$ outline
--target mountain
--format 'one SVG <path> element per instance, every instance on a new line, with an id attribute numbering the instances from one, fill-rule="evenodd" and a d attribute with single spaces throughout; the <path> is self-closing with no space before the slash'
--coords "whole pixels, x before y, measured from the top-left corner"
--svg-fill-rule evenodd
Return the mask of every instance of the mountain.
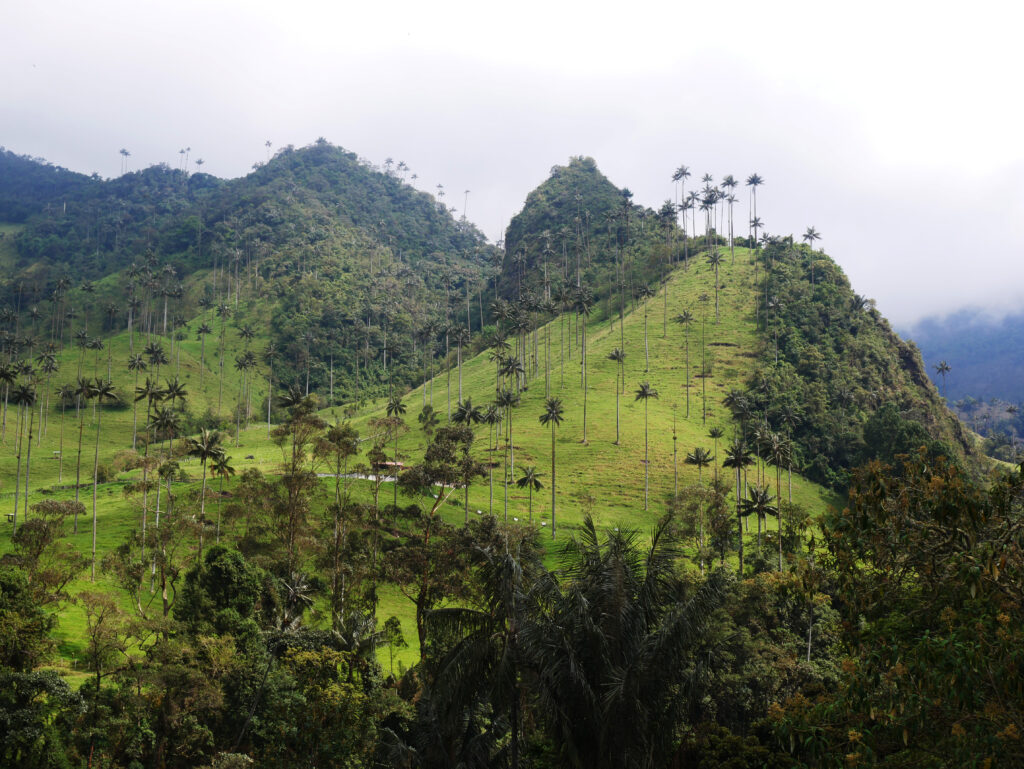
<path id="1" fill-rule="evenodd" d="M 414 189 L 395 171 L 374 169 L 352 153 L 321 140 L 303 149 L 283 148 L 272 160 L 245 177 L 229 181 L 159 165 L 107 181 L 71 174 L 6 152 L 0 158 L 0 200 L 18 200 L 0 211 L 19 227 L 3 232 L 9 269 L 0 280 L 0 300 L 13 312 L 32 311 L 27 330 L 44 339 L 60 330 L 68 335 L 79 317 L 92 334 L 101 315 L 105 332 L 131 323 L 133 314 L 176 330 L 211 306 L 245 314 L 244 299 L 255 300 L 265 310 L 269 336 L 288 365 L 285 384 L 309 380 L 315 388 L 328 387 L 343 399 L 357 399 L 393 383 L 410 383 L 418 374 L 415 334 L 425 321 L 453 324 L 453 312 L 482 289 L 489 252 L 482 234 L 467 221 L 458 221 L 432 196 Z M 480 316 L 467 313 L 466 323 L 480 325 Z M 75 318 L 53 318 L 70 311 Z"/>
<path id="2" fill-rule="evenodd" d="M 998 399 L 1017 404 L 1024 402 L 1024 350 L 1018 341 L 1024 337 L 1024 314 L 1011 314 L 997 319 L 980 310 L 962 310 L 943 317 L 928 317 L 901 331 L 904 337 L 913 340 L 920 349 L 930 375 L 951 403 L 969 397 L 978 400 Z M 940 361 L 946 361 L 952 370 L 943 378 L 934 370 Z"/>

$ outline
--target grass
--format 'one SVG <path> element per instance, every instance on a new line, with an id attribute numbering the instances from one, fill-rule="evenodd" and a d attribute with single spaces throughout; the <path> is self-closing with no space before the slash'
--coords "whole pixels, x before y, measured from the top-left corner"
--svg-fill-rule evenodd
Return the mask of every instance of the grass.
<path id="1" fill-rule="evenodd" d="M 675 442 L 679 488 L 696 483 L 698 471 L 683 461 L 695 446 L 715 448 L 707 433 L 714 425 L 726 430 L 715 461 L 719 466 L 734 425 L 721 400 L 731 388 L 745 388 L 760 341 L 753 317 L 754 295 L 751 253 L 739 248 L 733 265 L 727 257 L 720 273 L 720 319 L 715 323 L 714 272 L 703 259 L 693 260 L 689 269 L 676 268 L 658 294 L 646 303 L 650 366 L 644 366 L 644 304 L 629 310 L 620 329 L 615 302 L 609 308 L 613 317 L 600 317 L 606 307 L 597 307 L 587 326 L 587 443 L 583 443 L 583 400 L 576 329 L 567 315 L 538 330 L 539 373 L 531 377 L 512 418 L 516 473 L 525 465 L 535 465 L 545 487 L 533 495 L 533 520 L 540 528 L 550 556 L 589 512 L 599 527 L 626 526 L 648 530 L 665 511 L 674 486 L 673 446 Z M 57 498 L 74 498 L 74 489 L 52 489 L 73 484 L 77 446 L 77 423 L 73 406 L 65 414 L 63 475 L 58 477 L 59 409 L 53 397 L 43 405 L 44 429 L 40 435 L 37 406 L 29 505 L 51 493 Z M 218 407 L 217 348 L 221 322 L 209 313 L 191 322 L 193 330 L 205 319 L 215 331 L 207 337 L 205 369 L 200 385 L 200 344 L 191 331 L 169 366 L 162 367 L 161 380 L 178 373 L 189 391 L 189 407 L 195 415 Z M 240 431 L 237 447 L 233 433 L 226 447 L 238 474 L 252 467 L 267 473 L 278 472 L 282 454 L 258 419 L 267 384 L 262 375 L 253 378 L 254 423 Z M 430 382 L 405 394 L 407 433 L 399 439 L 399 458 L 406 463 L 419 461 L 427 441 L 417 421 L 425 403 L 432 403 L 443 424 L 448 416 L 448 374 L 443 370 Z M 121 495 L 121 482 L 135 473 L 120 473 L 119 481 L 99 486 L 97 545 L 99 557 L 120 544 L 139 521 L 138 505 Z M 557 541 L 551 541 L 550 431 L 538 422 L 545 400 L 544 350 L 550 337 L 549 394 L 563 400 L 565 420 L 556 433 L 557 469 Z M 257 308 L 245 308 L 228 326 L 221 414 L 231 411 L 241 389 L 232 362 L 244 347 L 234 328 L 245 321 L 260 329 L 268 327 Z M 379 619 L 398 616 L 410 647 L 396 651 L 394 664 L 410 665 L 418 660 L 413 605 L 391 586 L 380 590 Z M 132 408 L 104 408 L 99 461 L 109 465 L 132 444 Z M 83 415 L 82 499 L 88 511 L 72 541 L 85 553 L 91 552 L 91 484 L 95 426 L 90 406 Z M 462 362 L 463 395 L 481 406 L 493 400 L 495 388 L 495 367 L 485 351 Z M 84 639 L 84 614 L 73 604 L 63 609 L 57 640 L 62 665 L 73 673 Z M 493 503 L 486 478 L 470 489 L 470 514 L 507 516 L 501 465 L 494 472 Z M 0 508 L 13 510 L 15 409 L 8 408 L 7 440 L 0 448 Z M 130 345 L 125 332 L 104 339 L 112 356 L 112 381 L 130 403 L 135 378 L 125 367 Z M 793 475 L 793 500 L 814 514 L 842 501 L 822 487 Z M 644 510 L 644 406 L 633 395 L 644 381 L 660 394 L 648 402 L 650 500 Z M 607 355 L 621 345 L 626 351 L 624 393 L 620 395 L 621 437 L 616 446 L 615 407 L 616 364 Z M 528 493 L 512 484 L 508 490 L 508 522 L 525 525 L 530 516 Z M 384 415 L 384 400 L 376 400 L 351 420 L 364 439 L 372 437 L 371 419 Z M 60 355 L 61 368 L 47 389 L 75 378 L 80 352 L 71 347 Z M 671 319 L 688 308 L 696 318 L 690 329 L 689 381 L 684 360 L 684 332 Z M 106 350 L 83 356 L 84 376 L 106 376 Z M 479 427 L 475 453 L 502 463 L 502 450 L 489 452 L 489 429 Z M 464 519 L 461 490 L 442 509 L 445 518 L 456 525 Z M 94 587 L 85 576 L 72 587 L 116 590 L 102 575 Z M 201 466 L 185 457 L 182 466 L 198 487 Z M 453 411 L 458 401 L 458 372 L 452 364 L 450 396 Z M 702 316 L 708 376 L 700 378 Z M 369 500 L 368 483 L 352 482 L 353 494 Z M 0 543 L 0 553 L 9 550 L 9 522 Z M 321 413 L 331 422 L 341 419 L 336 407 Z M 391 666 L 387 648 L 381 651 L 382 665 Z M 146 339 L 136 334 L 135 349 L 141 351 Z M 386 484 L 381 499 L 391 500 L 390 484 Z M 249 344 L 256 351 L 266 340 L 257 338 Z M 690 394 L 689 416 L 686 412 L 687 388 Z"/>

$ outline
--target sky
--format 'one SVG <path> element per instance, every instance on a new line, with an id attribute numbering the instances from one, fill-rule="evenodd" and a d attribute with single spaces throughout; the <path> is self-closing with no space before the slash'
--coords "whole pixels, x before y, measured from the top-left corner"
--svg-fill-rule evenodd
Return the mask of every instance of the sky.
<path id="1" fill-rule="evenodd" d="M 495 241 L 533 188 L 573 155 L 591 155 L 613 183 L 632 189 L 635 202 L 656 208 L 673 196 L 672 171 L 685 164 L 695 176 L 762 176 L 757 212 L 771 235 L 801 234 L 812 225 L 824 236 L 819 244 L 844 268 L 857 292 L 876 300 L 882 313 L 904 327 L 923 317 L 975 306 L 995 315 L 1020 309 L 1024 299 L 1024 143 L 1017 34 L 1024 12 L 1005 2 L 712 3 L 486 2 L 334 2 L 49 0 L 45 3 L 5 3 L 0 16 L 0 146 L 82 172 L 116 177 L 126 147 L 131 170 L 162 162 L 177 167 L 180 148 L 188 146 L 205 171 L 225 178 L 244 175 L 272 149 L 327 139 L 380 165 L 388 157 L 406 162 L 422 190 L 444 184 L 449 205 L 467 206 L 466 215 Z"/>

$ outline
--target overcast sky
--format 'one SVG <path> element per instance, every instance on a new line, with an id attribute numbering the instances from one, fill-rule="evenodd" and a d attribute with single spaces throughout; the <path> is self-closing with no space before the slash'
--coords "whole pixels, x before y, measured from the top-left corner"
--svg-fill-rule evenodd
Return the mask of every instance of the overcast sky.
<path id="1" fill-rule="evenodd" d="M 877 299 L 881 311 L 898 324 L 972 305 L 1000 312 L 1019 309 L 1024 295 L 1024 193 L 1017 182 L 1024 168 L 1018 36 L 1024 14 L 1005 3 L 812 2 L 649 3 L 471 2 L 278 2 L 10 1 L 0 11 L 0 145 L 83 172 L 116 176 L 126 147 L 132 169 L 161 162 L 177 167 L 180 147 L 205 160 L 203 170 L 224 177 L 240 176 L 266 157 L 265 143 L 302 146 L 322 136 L 374 162 L 405 160 L 423 190 L 444 183 L 450 204 L 461 206 L 469 188 L 468 217 L 495 240 L 531 190 L 572 155 L 591 155 L 615 184 L 632 188 L 637 202 L 656 207 L 673 194 L 671 172 L 684 163 L 695 175 L 762 175 L 758 210 L 770 234 L 799 234 L 813 224 L 823 235 L 822 245 L 844 267 L 858 292 Z"/>

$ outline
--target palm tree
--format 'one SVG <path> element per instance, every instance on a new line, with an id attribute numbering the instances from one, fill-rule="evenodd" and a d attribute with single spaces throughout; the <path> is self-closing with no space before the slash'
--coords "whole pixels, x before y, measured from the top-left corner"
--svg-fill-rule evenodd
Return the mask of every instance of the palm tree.
<path id="1" fill-rule="evenodd" d="M 637 291 L 637 298 L 643 303 L 644 317 L 644 338 L 645 360 L 645 374 L 649 369 L 649 356 L 648 333 L 648 301 L 650 297 L 654 296 L 654 291 L 648 286 L 641 286 Z"/>
<path id="2" fill-rule="evenodd" d="M 21 473 L 21 463 L 22 449 L 27 445 L 22 437 L 24 420 L 24 415 L 28 413 L 30 424 L 34 415 L 33 407 L 36 399 L 36 393 L 31 384 L 20 384 L 12 391 L 11 400 L 18 408 L 16 445 L 17 466 L 16 471 L 16 485 L 14 495 L 13 532 L 17 531 L 17 516 L 19 500 L 19 488 Z M 28 503 L 29 466 L 30 462 L 26 462 L 26 482 L 24 515 L 27 517 Z M 27 455 L 30 460 L 32 434 L 32 430 L 30 425 L 27 448 Z"/>
<path id="3" fill-rule="evenodd" d="M 719 268 L 723 260 L 722 255 L 716 251 L 708 255 L 708 263 L 714 268 L 715 276 L 715 319 L 716 325 L 719 321 Z"/>
<path id="4" fill-rule="evenodd" d="M 625 354 L 620 348 L 616 348 L 606 357 L 617 364 L 615 389 L 616 397 L 616 436 L 615 445 L 620 445 L 620 427 L 619 388 L 620 370 L 622 373 L 622 378 L 624 381 L 624 366 Z"/>
<path id="5" fill-rule="evenodd" d="M 464 401 L 459 401 L 452 418 L 453 423 L 467 426 L 472 429 L 473 425 L 478 424 L 485 421 L 485 414 L 481 408 L 472 404 L 471 398 L 468 398 Z M 467 483 L 465 487 L 464 510 L 465 525 L 468 525 L 468 516 L 469 506 L 468 502 L 469 484 Z"/>
<path id="6" fill-rule="evenodd" d="M 147 371 L 147 365 L 142 355 L 138 354 L 134 354 L 129 357 L 127 366 L 130 371 L 134 372 L 134 389 L 138 391 L 138 379 L 139 371 Z M 133 435 L 132 448 L 135 449 L 137 444 L 137 405 L 138 399 L 133 400 Z"/>
<path id="7" fill-rule="evenodd" d="M 97 540 L 97 498 L 98 476 L 98 453 L 100 440 L 102 407 L 105 401 L 117 400 L 113 384 L 110 380 L 104 380 L 96 379 L 90 390 L 90 397 L 95 400 L 98 407 L 97 414 L 96 435 L 94 455 L 94 470 L 92 504 L 92 516 L 93 520 L 92 537 L 91 581 L 95 582 L 95 575 Z"/>
<path id="8" fill-rule="evenodd" d="M 643 382 L 638 390 L 635 391 L 635 400 L 642 400 L 644 404 L 645 428 L 645 457 L 644 461 L 645 477 L 644 511 L 648 510 L 649 484 L 648 431 L 648 401 L 652 398 L 658 398 L 658 392 L 651 387 L 648 382 Z"/>
<path id="9" fill-rule="evenodd" d="M 495 403 L 498 408 L 505 416 L 507 420 L 506 441 L 504 455 L 504 518 L 507 523 L 508 503 L 508 485 L 510 477 L 514 476 L 514 448 L 512 424 L 512 411 L 518 404 L 520 399 L 517 393 L 506 388 L 498 392 Z M 510 449 L 512 458 L 511 465 L 511 475 L 509 471 L 509 457 Z"/>
<path id="10" fill-rule="evenodd" d="M 6 443 L 6 421 L 8 402 L 11 388 L 17 378 L 17 372 L 14 366 L 8 362 L 0 363 L 0 382 L 3 386 L 4 392 L 3 424 L 2 429 L 2 435 L 1 440 Z"/>
<path id="11" fill-rule="evenodd" d="M 468 328 L 464 326 L 458 326 L 454 329 L 453 338 L 457 347 L 458 385 L 458 399 L 461 403 L 463 399 L 462 364 L 462 347 L 471 341 L 471 334 Z"/>
<path id="12" fill-rule="evenodd" d="M 223 492 L 224 481 L 235 474 L 235 469 L 230 463 L 232 458 L 223 452 L 214 458 L 210 468 L 211 476 L 220 478 L 220 484 L 218 492 L 218 499 L 222 498 Z M 219 541 L 222 505 L 219 501 L 216 529 L 216 535 Z"/>
<path id="13" fill-rule="evenodd" d="M 197 330 L 197 338 L 201 343 L 200 379 L 200 387 L 202 387 L 205 370 L 205 336 L 212 333 L 212 328 L 204 321 Z"/>
<path id="14" fill-rule="evenodd" d="M 757 218 L 757 198 L 756 194 L 757 188 L 765 182 L 758 174 L 754 173 L 749 176 L 746 181 L 746 185 L 750 188 L 750 208 L 752 224 Z M 755 228 L 754 239 L 757 237 Z"/>
<path id="15" fill-rule="evenodd" d="M 684 311 L 673 318 L 674 322 L 682 326 L 684 330 L 685 360 L 685 381 L 684 388 L 686 392 L 686 418 L 689 419 L 690 405 L 690 391 L 689 356 L 689 344 L 688 340 L 690 324 L 694 321 L 694 317 L 692 313 L 689 309 L 685 309 Z"/>
<path id="16" fill-rule="evenodd" d="M 938 364 L 934 366 L 935 371 L 942 377 L 942 396 L 945 397 L 945 382 L 946 374 L 951 371 L 951 367 L 945 360 L 941 360 Z"/>
<path id="17" fill-rule="evenodd" d="M 64 418 L 67 403 L 75 397 L 75 389 L 73 385 L 69 384 L 65 384 L 57 389 L 56 393 L 61 405 L 61 418 L 59 444 L 58 459 L 58 483 L 62 483 L 63 449 Z"/>
<path id="18" fill-rule="evenodd" d="M 215 461 L 224 455 L 224 450 L 221 446 L 221 435 L 219 431 L 202 428 L 199 437 L 188 439 L 188 454 L 200 459 L 202 468 L 201 506 L 200 517 L 199 558 L 201 562 L 203 543 L 203 533 L 205 529 L 205 509 L 207 470 L 207 463 L 211 460 Z M 219 543 L 219 526 L 218 524 L 217 540 Z"/>
<path id="19" fill-rule="evenodd" d="M 525 488 L 529 489 L 529 522 L 532 523 L 532 492 L 535 490 L 540 491 L 543 487 L 542 483 L 539 479 L 543 475 L 537 472 L 535 466 L 526 466 L 521 468 L 521 475 L 516 484 L 520 489 Z"/>
<path id="20" fill-rule="evenodd" d="M 709 680 L 695 651 L 706 634 L 706 628 L 725 598 L 723 574 L 717 572 L 698 588 L 692 590 L 677 568 L 682 543 L 672 534 L 673 521 L 667 517 L 656 526 L 649 541 L 637 531 L 611 531 L 602 539 L 588 516 L 578 537 L 567 546 L 564 589 L 553 579 L 539 581 L 538 600 L 543 606 L 535 621 L 525 623 L 523 646 L 533 653 L 537 674 L 532 687 L 540 712 L 550 715 L 551 737 L 560 747 L 565 766 L 605 769 L 612 767 L 658 767 L 671 765 L 677 725 L 686 720 L 687 704 L 704 696 L 700 682 Z"/>
<path id="21" fill-rule="evenodd" d="M 820 233 L 812 226 L 810 226 L 801 237 L 804 242 L 806 242 L 813 252 L 813 246 L 814 242 L 821 239 Z"/>
<path id="22" fill-rule="evenodd" d="M 693 451 L 687 454 L 684 462 L 698 467 L 698 483 L 702 484 L 702 468 L 709 466 L 714 462 L 715 457 L 709 450 L 702 447 L 695 447 Z"/>
<path id="23" fill-rule="evenodd" d="M 744 552 L 743 541 L 743 527 L 742 523 L 743 517 L 741 487 L 741 476 L 743 469 L 753 463 L 749 447 L 742 440 L 735 440 L 726 450 L 726 458 L 723 462 L 723 467 L 734 468 L 736 473 L 736 485 L 737 515 L 739 539 L 738 551 L 739 555 L 739 565 L 738 572 L 742 577 Z"/>
<path id="24" fill-rule="evenodd" d="M 548 397 L 545 402 L 545 409 L 538 418 L 542 425 L 551 427 L 551 441 L 552 481 L 551 486 L 552 500 L 551 511 L 552 539 L 555 539 L 556 525 L 556 509 L 555 498 L 556 488 L 555 484 L 556 478 L 556 464 L 555 433 L 556 429 L 563 421 L 564 408 L 560 398 Z"/>
<path id="25" fill-rule="evenodd" d="M 587 354 L 586 339 L 587 319 L 593 306 L 593 294 L 587 286 L 577 288 L 574 304 L 575 309 L 582 324 L 581 351 L 581 368 L 583 391 L 583 432 L 582 443 L 587 444 L 587 391 L 588 387 L 587 376 Z"/>
<path id="26" fill-rule="evenodd" d="M 741 508 L 744 516 L 756 515 L 758 520 L 758 534 L 757 543 L 759 554 L 761 550 L 761 536 L 762 525 L 767 534 L 767 515 L 779 516 L 779 570 L 782 570 L 782 547 L 781 518 L 778 507 L 772 504 L 776 498 L 771 495 L 768 486 L 759 486 L 755 484 L 747 488 L 748 498 L 742 502 Z"/>
<path id="27" fill-rule="evenodd" d="M 714 452 L 717 456 L 718 448 L 718 442 L 725 434 L 723 429 L 717 426 L 711 428 L 708 433 L 708 435 L 714 442 Z M 714 478 L 716 481 L 718 477 L 717 470 L 717 465 L 714 465 Z"/>
<path id="28" fill-rule="evenodd" d="M 389 399 L 386 408 L 387 416 L 401 422 L 402 416 L 406 413 L 407 409 L 400 396 L 396 395 L 392 395 Z M 394 468 L 395 482 L 393 483 L 394 491 L 393 505 L 397 508 L 397 491 L 398 487 L 397 478 L 399 466 L 399 457 L 398 448 L 399 430 L 395 428 Z"/>

